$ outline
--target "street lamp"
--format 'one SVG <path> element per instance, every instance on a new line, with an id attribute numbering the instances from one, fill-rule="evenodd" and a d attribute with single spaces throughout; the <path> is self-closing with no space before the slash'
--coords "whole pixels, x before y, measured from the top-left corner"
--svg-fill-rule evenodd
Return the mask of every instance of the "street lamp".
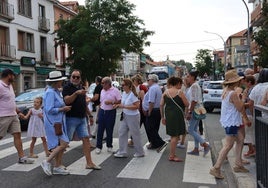
<path id="1" fill-rule="evenodd" d="M 216 35 L 222 39 L 224 46 L 224 66 L 225 72 L 227 72 L 226 57 L 226 43 L 222 36 L 217 33 L 206 31 L 203 32 Z"/>
<path id="2" fill-rule="evenodd" d="M 243 0 L 242 0 L 247 10 L 247 17 L 248 15 L 247 23 L 248 21 L 247 26 L 247 67 L 250 68 L 250 37 L 249 32 L 250 34 L 249 25 L 249 10 L 247 5 L 245 1 Z"/>

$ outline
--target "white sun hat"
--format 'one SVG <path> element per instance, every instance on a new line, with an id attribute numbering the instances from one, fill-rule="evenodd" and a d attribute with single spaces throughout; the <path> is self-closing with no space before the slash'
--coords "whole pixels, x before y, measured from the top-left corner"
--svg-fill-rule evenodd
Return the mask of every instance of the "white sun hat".
<path id="1" fill-rule="evenodd" d="M 48 79 L 44 80 L 48 82 L 60 81 L 61 80 L 65 80 L 67 77 L 62 76 L 62 75 L 61 71 L 51 71 L 49 74 L 49 75 Z"/>

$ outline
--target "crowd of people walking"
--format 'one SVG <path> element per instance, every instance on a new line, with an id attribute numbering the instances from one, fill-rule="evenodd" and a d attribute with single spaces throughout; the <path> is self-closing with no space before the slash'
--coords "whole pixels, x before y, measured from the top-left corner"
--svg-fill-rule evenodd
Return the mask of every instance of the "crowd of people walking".
<path id="1" fill-rule="evenodd" d="M 15 76 L 13 70 L 7 69 L 2 71 L 0 85 L 0 139 L 4 137 L 8 131 L 14 136 L 14 144 L 17 150 L 19 158 L 19 163 L 26 164 L 35 162 L 32 158 L 39 158 L 34 152 L 34 146 L 37 138 L 41 138 L 46 156 L 41 165 L 46 175 L 58 174 L 65 175 L 70 174 L 69 170 L 64 166 L 63 156 L 66 149 L 71 141 L 82 141 L 82 148 L 86 160 L 85 169 L 101 170 L 100 166 L 94 163 L 91 157 L 91 150 L 93 146 L 90 141 L 90 137 L 96 140 L 95 154 L 102 155 L 104 134 L 106 133 L 106 144 L 107 152 L 118 158 L 128 157 L 129 146 L 134 147 L 134 158 L 146 157 L 146 152 L 142 146 L 140 130 L 143 123 L 149 144 L 145 148 L 159 152 L 166 147 L 168 143 L 160 137 L 159 131 L 161 123 L 166 127 L 166 134 L 170 136 L 170 147 L 168 160 L 172 162 L 183 162 L 184 158 L 176 156 L 176 148 L 185 149 L 185 137 L 188 132 L 194 139 L 194 148 L 186 153 L 190 155 L 199 156 L 200 151 L 199 146 L 203 147 L 203 154 L 204 158 L 209 152 L 211 147 L 198 130 L 203 121 L 193 115 L 195 109 L 202 104 L 202 91 L 197 81 L 199 71 L 191 71 L 183 78 L 171 76 L 167 82 L 167 89 L 163 92 L 158 83 L 158 76 L 154 74 L 148 75 L 147 86 L 143 85 L 143 78 L 139 75 L 135 75 L 131 78 L 126 78 L 121 81 L 122 95 L 119 89 L 113 86 L 111 78 L 98 76 L 95 80 L 96 86 L 92 98 L 87 97 L 87 91 L 82 82 L 82 72 L 78 70 L 72 70 L 68 83 L 63 86 L 63 82 L 67 79 L 60 71 L 51 71 L 46 79 L 47 85 L 43 98 L 39 97 L 34 100 L 34 107 L 29 110 L 28 114 L 24 115 L 16 108 L 14 92 L 12 86 Z M 256 154 L 255 147 L 253 113 L 253 106 L 257 104 L 267 105 L 268 97 L 268 69 L 263 69 L 256 75 L 252 69 L 246 69 L 243 74 L 231 69 L 225 73 L 224 88 L 222 99 L 220 122 L 226 133 L 225 143 L 214 166 L 210 170 L 210 174 L 220 179 L 224 178 L 220 169 L 225 158 L 236 141 L 236 156 L 234 172 L 248 172 L 244 165 L 248 164 L 247 157 L 252 157 Z M 27 136 L 32 138 L 28 158 L 24 154 L 22 146 L 20 125 L 18 117 L 24 119 L 30 119 Z M 118 110 L 122 111 L 118 133 L 119 139 L 119 148 L 116 152 L 113 147 L 113 133 L 116 120 L 116 114 Z M 88 102 L 93 102 L 96 108 L 96 115 L 94 118 L 88 106 Z M 248 146 L 248 152 L 242 155 L 242 149 L 245 142 Z M 90 131 L 90 125 L 94 125 L 94 129 Z"/>

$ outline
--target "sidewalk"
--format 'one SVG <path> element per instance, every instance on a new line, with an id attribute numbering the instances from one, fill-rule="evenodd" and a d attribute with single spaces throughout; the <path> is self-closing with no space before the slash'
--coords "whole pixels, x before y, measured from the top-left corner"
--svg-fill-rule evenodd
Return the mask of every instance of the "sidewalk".
<path id="1" fill-rule="evenodd" d="M 250 162 L 250 164 L 244 165 L 250 172 L 248 173 L 236 173 L 232 170 L 233 175 L 235 179 L 237 186 L 237 188 L 255 188 L 257 187 L 256 182 L 256 165 L 254 156 L 249 158 L 243 158 Z M 234 147 L 233 147 L 228 154 L 228 161 L 231 168 L 231 170 L 234 165 L 235 161 L 235 152 Z M 247 152 L 248 148 L 249 147 L 245 145 L 243 148 L 242 155 Z M 222 143 L 223 145 L 225 141 L 225 140 L 223 138 Z"/>

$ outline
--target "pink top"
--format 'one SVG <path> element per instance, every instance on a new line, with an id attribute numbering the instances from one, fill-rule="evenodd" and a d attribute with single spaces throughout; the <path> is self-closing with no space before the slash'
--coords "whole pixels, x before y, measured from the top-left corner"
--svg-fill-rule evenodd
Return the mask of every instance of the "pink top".
<path id="1" fill-rule="evenodd" d="M 16 111 L 15 94 L 11 83 L 10 85 L 5 84 L 1 79 L 0 82 L 0 117 L 12 116 L 17 115 Z"/>
<path id="2" fill-rule="evenodd" d="M 113 109 L 113 105 L 111 104 L 107 105 L 106 106 L 105 101 L 109 101 L 108 100 L 113 102 L 121 100 L 121 94 L 120 92 L 117 88 L 113 87 L 109 88 L 111 89 L 106 90 L 102 89 L 100 96 L 100 108 L 104 110 L 111 110 Z"/>

